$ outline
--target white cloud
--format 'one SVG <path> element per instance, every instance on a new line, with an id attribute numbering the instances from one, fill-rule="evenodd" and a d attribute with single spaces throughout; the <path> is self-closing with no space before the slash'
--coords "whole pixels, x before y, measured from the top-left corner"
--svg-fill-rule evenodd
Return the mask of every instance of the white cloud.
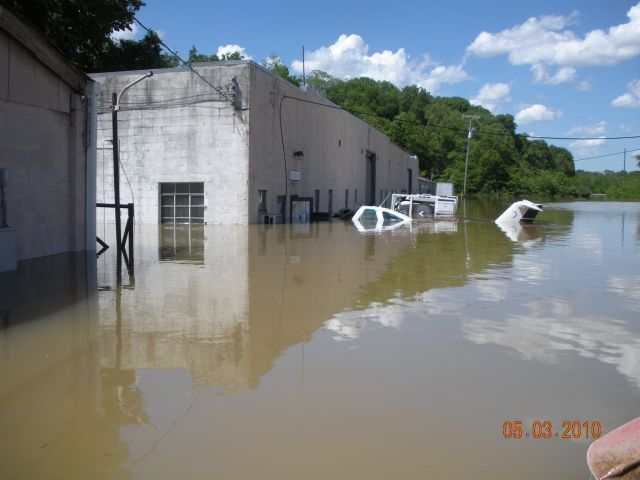
<path id="1" fill-rule="evenodd" d="M 583 91 L 587 91 L 591 90 L 592 86 L 591 82 L 587 81 L 589 80 L 584 80 L 580 82 L 579 82 L 577 86 L 578 90 Z"/>
<path id="2" fill-rule="evenodd" d="M 611 103 L 612 107 L 617 107 L 636 108 L 640 107 L 640 80 L 632 80 L 627 86 L 628 90 L 626 93 L 615 98 Z"/>
<path id="3" fill-rule="evenodd" d="M 568 16 L 549 16 L 531 17 L 523 23 L 496 33 L 481 32 L 466 50 L 467 55 L 479 57 L 488 57 L 506 55 L 512 65 L 531 65 L 536 80 L 556 84 L 574 80 L 576 73 L 575 68 L 587 66 L 611 66 L 640 55 L 640 2 L 628 10 L 627 15 L 629 19 L 627 23 L 610 27 L 607 31 L 598 29 L 590 31 L 583 38 L 568 29 L 577 15 L 577 11 Z M 550 77 L 545 70 L 550 66 L 556 66 L 560 69 Z"/>
<path id="4" fill-rule="evenodd" d="M 342 34 L 335 43 L 327 47 L 321 47 L 314 51 L 307 52 L 305 56 L 305 67 L 307 71 L 321 70 L 339 78 L 354 78 L 365 76 L 379 81 L 386 80 L 400 87 L 410 84 L 415 84 L 424 88 L 431 92 L 435 92 L 441 85 L 462 82 L 470 79 L 462 65 L 443 66 L 434 64 L 426 53 L 420 60 L 413 59 L 402 47 L 396 51 L 385 50 L 369 55 L 369 47 L 359 35 L 354 34 L 348 35 Z M 302 62 L 295 59 L 292 63 L 293 72 L 302 73 Z"/>
<path id="5" fill-rule="evenodd" d="M 394 298 L 390 302 L 387 306 L 377 302 L 371 303 L 367 309 L 361 311 L 353 310 L 347 310 L 338 313 L 331 319 L 324 324 L 325 328 L 333 332 L 333 338 L 338 341 L 351 340 L 357 339 L 365 328 L 376 323 L 384 327 L 389 327 L 400 329 L 407 312 L 407 308 L 404 301 Z"/>
<path id="6" fill-rule="evenodd" d="M 578 126 L 571 128 L 568 132 L 569 135 L 579 135 L 590 136 L 603 135 L 606 133 L 607 125 L 606 121 L 602 121 L 593 125 L 582 126 Z"/>
<path id="7" fill-rule="evenodd" d="M 516 114 L 515 119 L 518 124 L 523 125 L 535 122 L 544 121 L 550 121 L 559 118 L 561 112 L 553 110 L 541 104 L 534 104 L 522 109 Z"/>
<path id="8" fill-rule="evenodd" d="M 112 40 L 116 41 L 125 40 L 133 40 L 136 36 L 138 32 L 139 28 L 136 23 L 131 23 L 129 26 L 131 30 L 117 30 L 112 32 L 110 36 Z"/>
<path id="9" fill-rule="evenodd" d="M 596 139 L 592 139 L 578 140 L 573 142 L 569 144 L 569 147 L 577 152 L 579 156 L 594 155 L 599 152 L 599 148 L 607 142 L 604 138 L 598 138 Z"/>
<path id="10" fill-rule="evenodd" d="M 632 384 L 640 389 L 640 336 L 624 322 L 601 317 L 580 315 L 572 311 L 571 306 L 554 299 L 536 299 L 535 303 L 521 305 L 522 313 L 512 314 L 501 320 L 473 319 L 465 320 L 462 325 L 463 335 L 469 340 L 481 345 L 488 344 L 500 345 L 516 351 L 522 358 L 549 363 L 558 363 L 566 359 L 567 353 L 572 352 L 585 358 L 594 359 L 608 365 L 612 365 Z M 632 288 L 629 293 L 635 293 Z M 610 281 L 609 288 L 613 288 Z"/>
<path id="11" fill-rule="evenodd" d="M 560 67 L 553 75 L 549 75 L 546 67 L 541 64 L 534 64 L 531 68 L 534 75 L 534 81 L 537 83 L 541 83 L 553 85 L 557 85 L 563 83 L 571 82 L 575 80 L 577 71 L 574 67 Z"/>
<path id="12" fill-rule="evenodd" d="M 218 47 L 216 54 L 221 59 L 223 55 L 238 52 L 246 59 L 250 60 L 252 57 L 246 52 L 245 48 L 235 44 L 229 44 Z"/>
<path id="13" fill-rule="evenodd" d="M 437 66 L 421 78 L 417 78 L 415 82 L 410 82 L 422 87 L 431 92 L 437 91 L 442 84 L 450 84 L 459 83 L 470 79 L 470 77 L 465 71 L 462 65 L 452 65 L 447 67 L 441 66 Z M 421 76 L 417 72 L 416 76 Z"/>
<path id="14" fill-rule="evenodd" d="M 636 311 L 640 310 L 640 276 L 624 275 L 611 276 L 607 281 L 607 290 L 616 294 L 624 298 Z"/>
<path id="15" fill-rule="evenodd" d="M 498 83 L 490 84 L 488 83 L 483 85 L 477 95 L 469 100 L 471 104 L 483 106 L 492 112 L 496 112 L 498 109 L 500 104 L 510 100 L 510 85 L 503 83 Z"/>

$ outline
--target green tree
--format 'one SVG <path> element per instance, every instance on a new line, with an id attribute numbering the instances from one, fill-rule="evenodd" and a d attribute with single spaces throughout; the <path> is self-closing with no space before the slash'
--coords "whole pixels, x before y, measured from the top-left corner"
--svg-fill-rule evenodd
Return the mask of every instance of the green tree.
<path id="1" fill-rule="evenodd" d="M 306 84 L 311 88 L 321 94 L 326 96 L 328 89 L 335 85 L 339 80 L 327 73 L 319 70 L 314 70 L 307 76 L 306 80 Z"/>
<path id="2" fill-rule="evenodd" d="M 549 150 L 555 170 L 559 171 L 570 177 L 576 176 L 575 165 L 574 161 L 573 156 L 567 149 L 550 145 Z"/>
<path id="3" fill-rule="evenodd" d="M 225 54 L 219 57 L 217 54 L 208 55 L 199 53 L 194 44 L 189 51 L 188 55 L 187 62 L 190 65 L 195 62 L 209 62 L 222 61 L 243 60 L 244 56 L 238 51 L 233 52 Z"/>
<path id="4" fill-rule="evenodd" d="M 201 54 L 197 50 L 194 44 L 189 51 L 188 54 L 187 62 L 189 65 L 195 62 L 204 62 L 219 61 L 219 57 L 215 54 L 211 55 Z"/>
<path id="5" fill-rule="evenodd" d="M 232 61 L 243 60 L 245 57 L 239 51 L 235 51 L 235 52 L 228 53 L 226 54 L 222 54 L 220 60 L 225 61 Z"/>
<path id="6" fill-rule="evenodd" d="M 113 40 L 111 36 L 115 31 L 130 30 L 135 14 L 145 3 L 141 0 L 0 0 L 5 5 L 32 24 L 35 28 L 43 33 L 66 57 L 84 71 L 91 72 L 110 70 L 137 69 L 168 66 L 173 66 L 177 62 L 170 56 L 162 53 L 159 36 L 154 33 L 148 34 L 140 41 L 125 40 L 123 41 Z"/>
<path id="7" fill-rule="evenodd" d="M 276 53 L 273 53 L 263 61 L 261 65 L 276 75 L 284 79 L 297 86 L 300 86 L 301 83 L 299 78 L 295 76 L 291 75 L 289 70 L 282 60 Z"/>
<path id="8" fill-rule="evenodd" d="M 97 59 L 97 63 L 95 67 L 95 71 L 107 71 L 130 70 L 152 68 L 161 68 L 174 67 L 178 65 L 178 60 L 172 55 L 168 55 L 162 52 L 161 41 L 157 33 L 153 32 L 147 34 L 140 41 L 130 40 L 121 40 L 107 46 L 103 55 Z"/>
<path id="9" fill-rule="evenodd" d="M 609 199 L 640 199 L 640 171 L 626 172 L 621 171 L 617 172 L 610 171 L 600 172 L 595 172 L 577 171 L 574 177 L 571 178 L 574 188 L 576 196 L 581 196 L 588 197 L 590 193 L 605 193 Z"/>
<path id="10" fill-rule="evenodd" d="M 549 151 L 549 147 L 545 141 L 541 140 L 530 140 L 523 145 L 522 150 L 522 157 L 525 162 L 532 167 L 545 170 L 550 169 L 554 166 L 552 158 Z"/>

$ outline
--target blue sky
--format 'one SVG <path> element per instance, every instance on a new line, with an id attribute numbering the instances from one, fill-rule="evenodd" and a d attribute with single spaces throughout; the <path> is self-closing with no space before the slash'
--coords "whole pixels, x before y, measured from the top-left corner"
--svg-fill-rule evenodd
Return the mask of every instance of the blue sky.
<path id="1" fill-rule="evenodd" d="M 213 53 L 230 44 L 258 62 L 276 52 L 294 73 L 299 73 L 302 44 L 306 50 L 307 71 L 318 68 L 341 78 L 364 75 L 391 81 L 398 85 L 417 84 L 440 96 L 462 96 L 497 113 L 509 113 L 516 117 L 520 132 L 543 136 L 597 137 L 589 141 L 548 141 L 572 150 L 578 168 L 586 170 L 622 170 L 623 154 L 590 160 L 580 160 L 586 157 L 640 149 L 640 139 L 605 140 L 598 137 L 640 136 L 640 2 L 623 0 L 597 1 L 471 2 L 455 0 L 443 2 L 375 2 L 326 0 L 322 2 L 214 2 L 199 0 L 148 0 L 137 16 L 145 25 L 160 32 L 165 42 L 185 57 L 193 44 L 203 53 Z M 627 170 L 638 169 L 633 154 L 627 154 Z"/>

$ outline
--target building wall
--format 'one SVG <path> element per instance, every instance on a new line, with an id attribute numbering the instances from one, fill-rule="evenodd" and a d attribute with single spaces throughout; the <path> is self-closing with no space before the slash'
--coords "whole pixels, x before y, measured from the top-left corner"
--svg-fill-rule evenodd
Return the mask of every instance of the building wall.
<path id="1" fill-rule="evenodd" d="M 205 198 L 205 221 L 210 224 L 247 223 L 248 113 L 245 106 L 248 99 L 249 67 L 246 63 L 221 66 L 200 66 L 196 68 L 209 84 L 187 69 L 163 69 L 127 90 L 121 97 L 118 118 L 118 134 L 120 145 L 120 158 L 123 169 L 120 175 L 121 203 L 134 202 L 136 219 L 140 223 L 157 223 L 159 219 L 159 182 L 204 182 Z M 96 74 L 92 77 L 102 84 L 102 96 L 99 104 L 98 125 L 97 186 L 97 202 L 113 203 L 113 178 L 111 92 L 120 92 L 127 84 L 143 75 L 146 71 Z M 232 89 L 235 77 L 239 94 L 234 107 Z M 106 213 L 106 221 L 114 222 L 113 210 Z M 104 213 L 98 209 L 98 219 L 104 218 Z M 210 85 L 221 88 L 223 96 Z"/>
<path id="2" fill-rule="evenodd" d="M 267 190 L 267 212 L 277 213 L 277 195 L 295 195 L 314 198 L 316 189 L 320 193 L 318 211 L 328 212 L 329 190 L 333 190 L 332 211 L 345 207 L 352 208 L 365 203 L 367 154 L 374 154 L 376 158 L 376 176 L 375 201 L 380 204 L 388 193 L 408 190 L 408 169 L 412 170 L 412 192 L 417 192 L 417 181 L 419 173 L 418 161 L 391 142 L 389 138 L 350 114 L 335 107 L 331 102 L 311 92 L 306 92 L 275 76 L 256 65 L 251 64 L 251 119 L 249 185 L 249 218 L 252 223 L 258 221 L 258 190 Z M 300 171 L 300 181 L 287 180 L 290 170 Z M 348 201 L 345 206 L 345 190 L 349 190 Z M 298 151 L 303 152 L 303 156 L 293 156 Z"/>
<path id="3" fill-rule="evenodd" d="M 17 259 L 22 260 L 65 252 L 96 248 L 91 244 L 87 244 L 85 237 L 86 217 L 85 205 L 87 192 L 85 188 L 87 155 L 85 146 L 86 124 L 85 104 L 82 99 L 82 92 L 72 89 L 68 83 L 39 60 L 40 51 L 35 54 L 0 27 L 0 168 L 8 168 L 7 214 L 8 224 L 16 229 L 17 247 Z M 32 38 L 33 43 L 44 49 L 41 39 Z M 8 13 L 2 10 L 2 22 L 6 20 Z M 27 37 L 32 34 L 26 29 L 22 32 Z M 16 23 L 15 28 L 24 28 Z"/>
<path id="4" fill-rule="evenodd" d="M 335 106 L 323 98 L 299 89 L 252 62 L 237 62 L 196 65 L 197 71 L 211 84 L 231 94 L 235 84 L 235 97 L 225 97 L 188 69 L 163 69 L 133 87 L 122 96 L 118 120 L 121 164 L 121 203 L 135 202 L 137 222 L 157 224 L 160 212 L 159 182 L 205 182 L 205 221 L 210 224 L 255 223 L 262 219 L 258 210 L 258 190 L 267 190 L 267 213 L 277 213 L 278 195 L 314 197 L 319 189 L 320 201 L 313 210 L 328 212 L 328 190 L 333 190 L 332 211 L 365 203 L 367 154 L 374 154 L 376 158 L 375 201 L 380 203 L 388 193 L 408 190 L 408 169 L 412 170 L 412 191 L 417 191 L 418 163 L 381 133 L 344 111 L 319 105 Z M 113 203 L 113 189 L 111 95 L 145 73 L 144 71 L 96 74 L 92 77 L 102 84 L 98 132 L 97 201 Z M 290 170 L 300 171 L 301 181 L 285 181 Z M 113 222 L 113 212 L 99 212 L 98 218 Z M 282 144 L 284 140 L 287 166 L 285 170 Z M 294 157 L 296 151 L 304 152 L 302 157 Z M 314 103 L 304 103 L 294 99 L 303 99 Z M 344 191 L 349 190 L 348 203 Z"/>

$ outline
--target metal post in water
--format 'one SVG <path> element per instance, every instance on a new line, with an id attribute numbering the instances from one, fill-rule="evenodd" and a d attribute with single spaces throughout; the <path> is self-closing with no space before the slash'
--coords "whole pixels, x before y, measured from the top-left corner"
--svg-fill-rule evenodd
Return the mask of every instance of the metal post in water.
<path id="1" fill-rule="evenodd" d="M 128 214 L 130 225 L 128 240 L 129 253 L 130 263 L 130 269 L 133 269 L 134 261 L 134 237 L 133 239 L 134 233 L 134 204 L 129 202 L 128 207 Z"/>
<path id="2" fill-rule="evenodd" d="M 117 118 L 117 113 L 120 108 L 120 100 L 123 94 L 130 88 L 149 77 L 153 76 L 153 70 L 132 81 L 123 88 L 119 94 L 112 93 L 112 106 L 113 152 L 114 176 L 114 188 L 116 219 L 116 229 L 118 256 L 118 271 L 121 267 L 122 255 L 124 248 L 122 244 L 120 217 L 120 201 L 119 162 L 119 150 L 118 141 Z"/>
<path id="3" fill-rule="evenodd" d="M 118 121 L 117 113 L 118 109 L 117 94 L 114 92 L 112 95 L 112 132 L 113 154 L 114 189 L 115 217 L 116 244 L 117 252 L 117 261 L 118 269 L 120 269 L 122 260 L 121 233 L 120 196 L 119 165 L 118 131 L 117 125 Z"/>
<path id="4" fill-rule="evenodd" d="M 0 228 L 4 228 L 8 227 L 7 221 L 6 200 L 6 187 L 8 183 L 8 176 L 7 169 L 2 168 L 0 171 Z"/>

